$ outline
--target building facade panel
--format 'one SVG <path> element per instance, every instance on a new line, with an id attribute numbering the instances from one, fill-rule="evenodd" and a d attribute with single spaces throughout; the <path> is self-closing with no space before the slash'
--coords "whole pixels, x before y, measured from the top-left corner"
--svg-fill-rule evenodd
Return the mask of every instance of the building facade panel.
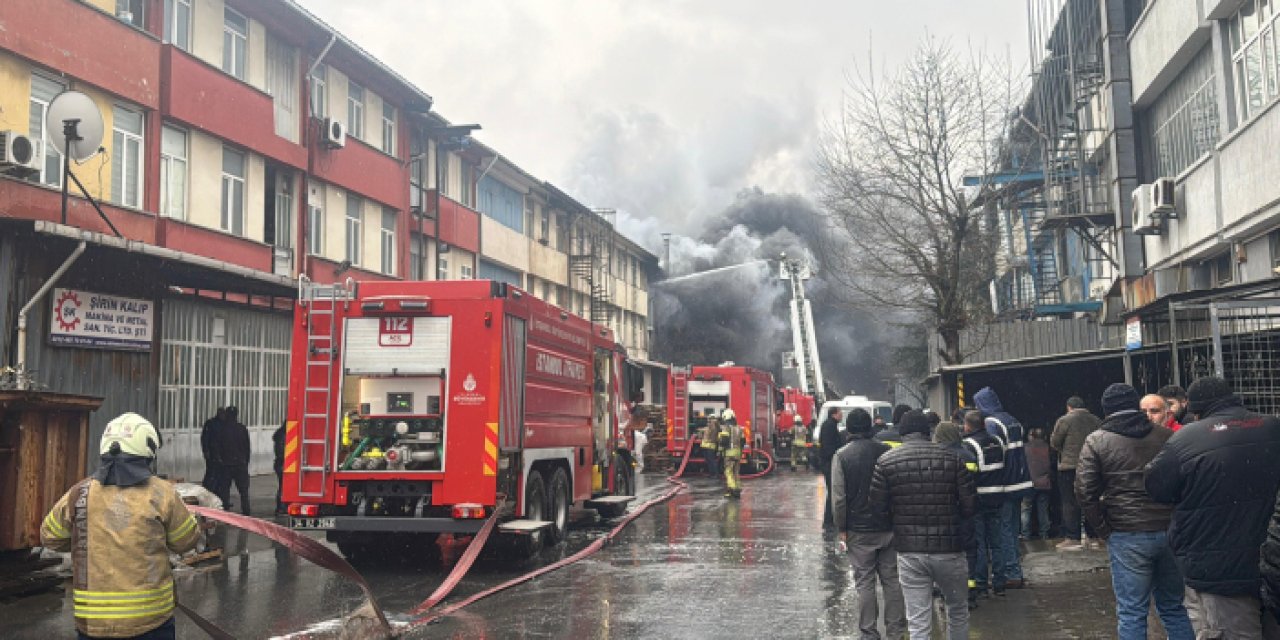
<path id="1" fill-rule="evenodd" d="M 73 0 L 6 0 L 4 7 L 4 28 L 0 30 L 0 48 L 98 87 L 150 109 L 159 107 L 160 45 L 158 39 L 115 18 L 111 14 L 87 7 Z M 63 15 L 66 19 L 49 19 Z"/>
<path id="2" fill-rule="evenodd" d="M 1136 25 L 1129 37 L 1130 63 L 1135 104 L 1148 104 L 1177 73 L 1182 66 L 1210 39 L 1209 24 L 1201 20 L 1198 0 L 1152 0 L 1148 5 L 1140 23 Z"/>
<path id="3" fill-rule="evenodd" d="M 305 148 L 277 135 L 274 127 L 275 107 L 271 96 L 236 79 L 173 46 L 165 46 L 163 52 L 165 76 L 162 92 L 166 112 L 172 119 L 221 137 L 243 147 L 250 148 L 279 162 L 298 169 L 306 168 L 307 156 Z"/>
<path id="4" fill-rule="evenodd" d="M 1227 227 L 1242 223 L 1249 224 L 1249 218 L 1266 206 L 1280 198 L 1280 181 L 1275 180 L 1280 167 L 1280 159 L 1275 155 L 1280 143 L 1280 110 L 1273 101 L 1267 108 L 1245 124 L 1220 146 L 1221 175 L 1233 185 L 1248 185 L 1248 188 L 1224 188 L 1222 194 L 1223 225 Z"/>
<path id="5" fill-rule="evenodd" d="M 349 138 L 343 148 L 323 150 L 312 156 L 311 172 L 318 178 L 356 192 L 399 210 L 408 210 L 408 170 L 398 159 L 389 156 L 361 141 Z"/>
<path id="6" fill-rule="evenodd" d="M 427 196 L 430 200 L 429 206 L 433 208 L 438 200 L 440 207 L 440 212 L 437 219 L 439 240 L 444 243 L 461 248 L 472 253 L 478 253 L 480 249 L 480 214 L 447 197 L 437 199 L 432 191 Z"/>
<path id="7" fill-rule="evenodd" d="M 481 253 L 485 258 L 501 263 L 518 271 L 523 272 L 529 272 L 529 241 L 527 237 L 513 230 L 485 214 L 481 220 Z"/>

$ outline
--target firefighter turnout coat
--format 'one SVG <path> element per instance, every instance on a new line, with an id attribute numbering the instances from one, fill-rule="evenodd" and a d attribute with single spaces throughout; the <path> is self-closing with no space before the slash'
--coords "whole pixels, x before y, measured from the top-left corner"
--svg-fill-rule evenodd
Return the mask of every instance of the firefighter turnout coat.
<path id="1" fill-rule="evenodd" d="M 196 545 L 199 535 L 198 521 L 188 510 L 172 483 L 152 476 L 144 482 L 133 486 L 104 485 L 92 478 L 81 481 L 64 495 L 45 518 L 41 530 L 42 544 L 51 550 L 72 553 L 74 604 L 76 627 L 81 633 L 94 637 L 130 637 L 143 634 L 163 624 L 173 615 L 175 596 L 169 554 L 189 551 Z"/>

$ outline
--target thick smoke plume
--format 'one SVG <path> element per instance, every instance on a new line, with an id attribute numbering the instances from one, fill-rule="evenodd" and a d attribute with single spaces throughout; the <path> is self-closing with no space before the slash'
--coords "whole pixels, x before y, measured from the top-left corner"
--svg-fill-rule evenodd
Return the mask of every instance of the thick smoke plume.
<path id="1" fill-rule="evenodd" d="M 827 382 L 842 392 L 854 391 L 876 396 L 884 389 L 886 347 L 874 313 L 853 307 L 826 283 L 819 258 L 823 217 L 810 201 L 795 195 L 766 194 L 757 189 L 742 192 L 721 214 L 710 218 L 696 237 L 672 236 L 668 282 L 655 284 L 655 358 L 678 365 L 735 362 L 772 371 L 782 384 L 798 384 L 795 371 L 782 369 L 782 353 L 793 349 L 789 317 L 790 288 L 779 277 L 779 254 L 807 258 L 819 273 L 805 284 L 812 305 L 820 354 Z"/>

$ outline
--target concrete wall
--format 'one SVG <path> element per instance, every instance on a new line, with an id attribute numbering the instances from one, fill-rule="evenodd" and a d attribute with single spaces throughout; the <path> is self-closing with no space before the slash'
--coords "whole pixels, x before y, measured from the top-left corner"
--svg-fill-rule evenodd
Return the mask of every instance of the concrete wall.
<path id="1" fill-rule="evenodd" d="M 191 54 L 216 68 L 221 68 L 222 63 L 223 29 L 225 4 L 222 0 L 196 0 L 193 4 L 193 20 L 191 44 Z"/>
<path id="2" fill-rule="evenodd" d="M 221 176 L 224 143 L 220 140 L 195 130 L 188 130 L 189 208 L 188 221 L 193 224 L 216 230 L 221 228 L 222 185 Z M 262 242 L 265 237 L 265 162 L 262 157 L 252 153 L 246 153 L 244 237 Z"/>
<path id="3" fill-rule="evenodd" d="M 566 286 L 568 275 L 568 255 L 535 241 L 529 243 L 529 270 L 530 274 L 539 278 L 553 282 L 560 286 Z"/>
<path id="4" fill-rule="evenodd" d="M 528 272 L 530 268 L 530 251 L 528 238 L 524 235 L 514 231 L 486 216 L 481 216 L 481 254 L 486 258 L 521 272 Z"/>
<path id="5" fill-rule="evenodd" d="M 1280 183 L 1277 179 L 1280 161 L 1275 151 L 1280 147 L 1280 110 L 1273 101 L 1258 115 L 1234 132 L 1220 144 L 1219 150 L 1223 182 L 1222 199 L 1223 223 L 1227 228 L 1244 220 L 1280 198 Z"/>
<path id="6" fill-rule="evenodd" d="M 1134 96 L 1136 104 L 1149 104 L 1210 37 L 1209 23 L 1201 19 L 1199 0 L 1150 0 L 1139 24 L 1136 25 L 1129 37 L 1130 64 Z"/>
<path id="7" fill-rule="evenodd" d="M 1156 236 L 1146 236 L 1144 240 L 1147 268 L 1163 267 L 1170 258 L 1186 259 L 1186 255 L 1179 254 L 1188 250 L 1192 254 L 1202 253 L 1207 244 L 1211 247 L 1218 227 L 1218 205 L 1217 198 L 1218 158 L 1211 156 L 1192 168 L 1179 179 L 1175 197 L 1177 202 L 1178 219 L 1166 221 L 1164 234 Z"/>

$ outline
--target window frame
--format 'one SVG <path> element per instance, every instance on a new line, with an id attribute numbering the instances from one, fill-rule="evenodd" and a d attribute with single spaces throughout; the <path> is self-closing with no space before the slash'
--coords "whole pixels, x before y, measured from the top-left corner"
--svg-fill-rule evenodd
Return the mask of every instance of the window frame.
<path id="1" fill-rule="evenodd" d="M 164 21 L 163 30 L 163 41 L 172 45 L 184 51 L 190 52 L 194 10 L 193 5 L 193 0 L 164 0 L 162 12 Z M 181 42 L 175 37 L 179 32 L 177 27 L 180 23 L 178 10 L 181 6 L 186 8 L 186 16 L 185 25 L 186 29 L 185 40 Z"/>
<path id="2" fill-rule="evenodd" d="M 396 145 L 396 107 L 384 100 L 382 104 L 381 126 L 382 130 L 382 139 L 381 150 L 385 153 L 394 157 L 396 154 L 397 143 Z"/>
<path id="3" fill-rule="evenodd" d="M 242 81 L 246 81 L 247 71 L 250 29 L 250 22 L 248 17 L 230 7 L 224 6 L 223 31 L 223 53 L 222 70 L 228 74 Z M 234 16 L 243 22 L 243 32 L 236 31 L 228 18 Z M 228 41 L 232 45 L 230 55 L 228 51 Z"/>
<path id="4" fill-rule="evenodd" d="M 380 250 L 381 272 L 387 275 L 396 275 L 396 229 L 398 225 L 398 213 L 395 209 L 383 208 L 380 231 Z"/>
<path id="5" fill-rule="evenodd" d="M 366 88 L 348 79 L 347 105 L 348 109 L 347 135 L 361 140 L 365 139 L 365 122 L 367 102 Z M 358 100 L 354 97 L 358 90 L 359 96 Z"/>
<path id="6" fill-rule="evenodd" d="M 314 69 L 309 76 L 309 98 L 312 116 L 321 119 L 329 118 L 328 65 L 321 62 Z"/>
<path id="7" fill-rule="evenodd" d="M 187 220 L 190 189 L 190 133 L 184 129 L 167 123 L 162 125 L 160 151 L 160 164 L 159 168 L 160 188 L 159 200 L 157 213 L 161 216 L 179 220 Z M 177 175 L 174 170 L 175 164 L 181 164 L 182 192 L 176 213 L 171 203 L 173 175 Z M 179 158 L 165 151 L 165 135 L 168 131 L 182 136 L 182 154 Z"/>
<path id="8" fill-rule="evenodd" d="M 62 158 L 62 150 L 55 147 L 47 132 L 48 122 L 48 110 L 53 98 L 47 100 L 36 97 L 34 85 L 37 77 L 41 80 L 60 87 L 59 93 L 67 91 L 67 84 L 43 74 L 32 72 L 32 88 L 29 98 L 28 122 L 30 130 L 30 118 L 32 109 L 39 108 L 39 132 L 28 131 L 28 136 L 33 139 L 39 138 L 40 162 L 40 171 L 37 180 L 42 184 L 58 188 L 62 185 L 64 165 Z M 56 162 L 56 179 L 51 182 L 47 179 L 48 161 L 51 155 Z"/>
<path id="9" fill-rule="evenodd" d="M 322 195 L 320 205 L 308 201 L 307 214 L 307 251 L 308 255 L 324 256 L 325 226 L 325 218 L 326 214 Z"/>
<path id="10" fill-rule="evenodd" d="M 436 280 L 449 280 L 449 264 L 448 257 L 442 254 L 437 256 L 436 273 Z"/>
<path id="11" fill-rule="evenodd" d="M 1276 47 L 1279 34 L 1275 33 L 1277 26 L 1278 8 L 1266 0 L 1247 0 L 1226 20 L 1228 32 L 1227 44 L 1230 52 L 1233 92 L 1232 98 L 1237 110 L 1237 127 L 1263 111 L 1280 95 L 1280 84 L 1277 80 L 1280 75 L 1280 53 Z M 1246 15 L 1247 9 L 1252 9 L 1252 14 Z"/>
<path id="12" fill-rule="evenodd" d="M 360 266 L 362 258 L 363 238 L 363 219 L 364 215 L 363 198 L 348 191 L 345 218 L 345 248 L 344 259 L 350 262 L 352 266 Z"/>
<path id="13" fill-rule="evenodd" d="M 145 201 L 145 186 L 146 114 L 143 110 L 120 104 L 113 104 L 112 139 L 113 157 L 117 150 L 121 159 L 120 163 L 112 162 L 111 184 L 112 188 L 110 201 L 116 205 L 140 209 Z M 136 114 L 139 121 L 139 131 L 135 133 L 120 128 L 119 111 Z M 135 198 L 131 201 L 126 198 L 127 191 L 126 186 L 131 178 L 136 189 Z M 136 155 L 131 164 L 128 152 L 130 142 L 136 142 Z M 131 175 L 128 168 L 132 165 L 136 175 Z"/>
<path id="14" fill-rule="evenodd" d="M 470 280 L 474 279 L 474 267 L 465 263 L 459 264 L 460 270 L 460 274 L 459 279 L 466 280 Z"/>
<path id="15" fill-rule="evenodd" d="M 249 153 L 224 144 L 222 148 L 222 159 L 220 167 L 220 229 L 224 232 L 244 238 L 247 203 L 247 177 L 249 166 Z M 227 166 L 228 155 L 240 157 L 241 175 L 228 173 Z M 237 186 L 239 193 L 235 193 Z"/>

